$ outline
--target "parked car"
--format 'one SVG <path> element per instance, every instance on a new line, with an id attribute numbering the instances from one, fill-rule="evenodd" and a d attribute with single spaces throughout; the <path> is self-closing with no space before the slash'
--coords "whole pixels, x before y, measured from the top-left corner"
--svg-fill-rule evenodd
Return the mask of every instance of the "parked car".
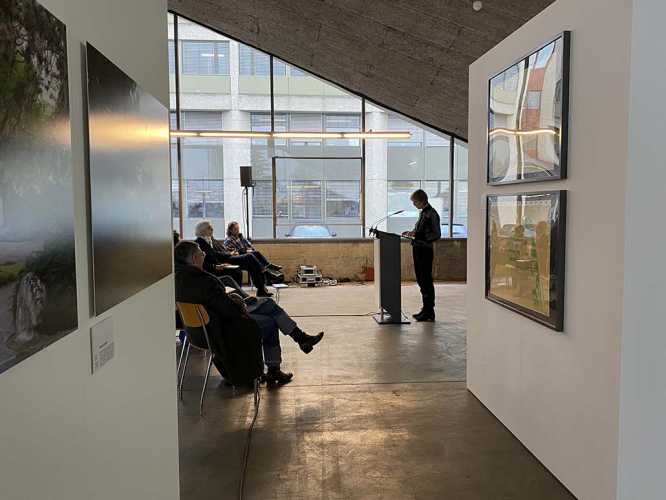
<path id="1" fill-rule="evenodd" d="M 316 225 L 296 225 L 289 232 L 285 234 L 285 237 L 292 238 L 329 238 L 334 237 L 338 234 L 331 232 L 326 226 Z"/>

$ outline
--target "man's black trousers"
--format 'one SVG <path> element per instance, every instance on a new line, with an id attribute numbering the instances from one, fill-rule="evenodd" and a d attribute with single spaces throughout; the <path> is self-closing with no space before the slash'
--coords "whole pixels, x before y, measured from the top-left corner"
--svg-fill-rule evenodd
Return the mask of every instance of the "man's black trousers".
<path id="1" fill-rule="evenodd" d="M 435 292 L 433 283 L 432 270 L 434 253 L 432 246 L 422 246 L 414 245 L 412 248 L 413 252 L 413 256 L 416 279 L 419 286 L 423 302 L 423 311 L 428 312 L 433 312 L 435 303 Z"/>

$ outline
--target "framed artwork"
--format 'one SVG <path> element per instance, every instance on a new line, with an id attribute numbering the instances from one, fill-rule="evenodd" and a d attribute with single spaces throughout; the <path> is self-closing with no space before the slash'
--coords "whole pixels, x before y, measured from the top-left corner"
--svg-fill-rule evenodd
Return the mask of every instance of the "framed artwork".
<path id="1" fill-rule="evenodd" d="M 486 230 L 486 298 L 494 302 L 558 331 L 563 331 L 564 315 L 565 254 L 567 192 L 562 190 L 521 194 L 487 195 Z"/>
<path id="2" fill-rule="evenodd" d="M 35 0 L 0 0 L 0 140 L 0 374 L 71 332 L 77 328 L 77 304 L 68 88 L 66 26 Z"/>
<path id="3" fill-rule="evenodd" d="M 94 305 L 96 316 L 170 274 L 172 269 L 171 188 L 169 153 L 169 115 L 166 107 L 91 45 L 86 45 L 86 61 L 88 105 L 90 208 L 91 219 Z"/>
<path id="4" fill-rule="evenodd" d="M 489 80 L 488 93 L 488 150 L 487 183 L 493 185 L 565 179 L 567 171 L 567 155 L 569 98 L 570 32 L 565 31 L 556 38 L 493 77 Z"/>

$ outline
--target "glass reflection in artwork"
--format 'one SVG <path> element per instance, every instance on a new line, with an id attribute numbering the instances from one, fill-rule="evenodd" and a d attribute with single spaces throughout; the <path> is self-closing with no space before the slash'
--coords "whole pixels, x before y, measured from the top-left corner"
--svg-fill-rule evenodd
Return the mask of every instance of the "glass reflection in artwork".
<path id="1" fill-rule="evenodd" d="M 65 25 L 34 0 L 0 0 L 0 373 L 8 369 L 74 330 L 77 324 L 76 284 L 73 215 L 66 40 Z"/>
<path id="2" fill-rule="evenodd" d="M 489 84 L 488 163 L 488 182 L 494 184 L 565 178 L 568 75 L 568 41 L 569 34 L 565 32 L 562 36 L 525 58 L 491 79 Z"/>
<path id="3" fill-rule="evenodd" d="M 557 323 L 556 317 L 563 307 L 560 301 L 563 281 L 564 235 L 562 216 L 565 192 L 554 192 L 512 195 L 492 195 L 488 197 L 487 253 L 488 257 L 487 295 L 491 298 L 516 308 L 548 323 Z"/>

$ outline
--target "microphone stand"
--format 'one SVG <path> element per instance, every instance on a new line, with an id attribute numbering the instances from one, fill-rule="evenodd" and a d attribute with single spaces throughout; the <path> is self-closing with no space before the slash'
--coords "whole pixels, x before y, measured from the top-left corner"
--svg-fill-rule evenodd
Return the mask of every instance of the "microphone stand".
<path id="1" fill-rule="evenodd" d="M 373 223 L 370 227 L 369 230 L 369 234 L 375 234 L 377 230 L 377 225 L 393 216 L 404 212 L 406 210 L 398 210 L 386 216 L 381 218 Z"/>

